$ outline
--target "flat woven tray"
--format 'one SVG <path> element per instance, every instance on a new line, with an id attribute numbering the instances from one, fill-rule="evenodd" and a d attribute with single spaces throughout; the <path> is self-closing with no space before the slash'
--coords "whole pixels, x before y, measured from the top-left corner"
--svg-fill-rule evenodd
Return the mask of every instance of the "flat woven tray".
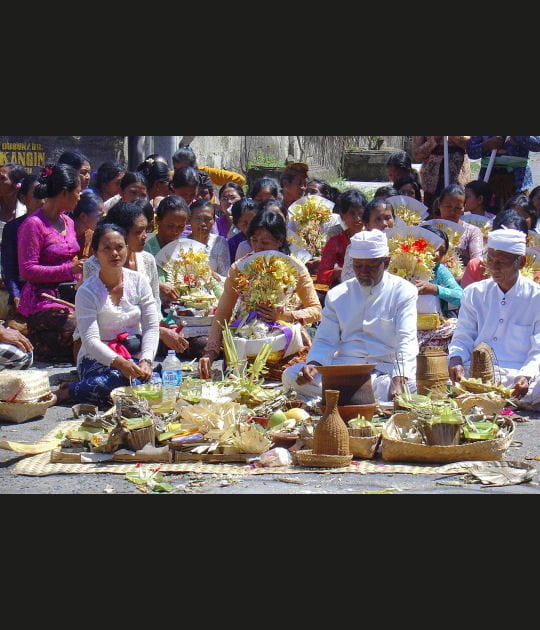
<path id="1" fill-rule="evenodd" d="M 374 459 L 378 452 L 382 437 L 381 435 L 370 437 L 358 437 L 352 436 L 349 431 L 349 447 L 351 453 L 355 459 Z M 303 438 L 303 441 L 308 449 L 312 449 L 314 441 L 313 438 Z"/>

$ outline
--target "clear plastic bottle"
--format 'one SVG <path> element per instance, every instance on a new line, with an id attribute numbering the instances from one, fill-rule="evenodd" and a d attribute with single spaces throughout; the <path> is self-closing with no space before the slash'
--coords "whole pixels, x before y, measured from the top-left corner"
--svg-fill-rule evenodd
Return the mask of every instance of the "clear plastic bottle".
<path id="1" fill-rule="evenodd" d="M 162 369 L 163 400 L 176 400 L 179 386 L 182 382 L 182 365 L 174 350 L 169 350 L 168 355 L 163 362 Z"/>

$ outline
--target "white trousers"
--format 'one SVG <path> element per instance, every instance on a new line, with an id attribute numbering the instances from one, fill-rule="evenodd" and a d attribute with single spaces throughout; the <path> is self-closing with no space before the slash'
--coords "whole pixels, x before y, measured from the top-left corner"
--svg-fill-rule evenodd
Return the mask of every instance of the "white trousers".
<path id="1" fill-rule="evenodd" d="M 285 370 L 282 376 L 282 382 L 285 392 L 291 390 L 295 390 L 300 398 L 305 401 L 310 402 L 322 398 L 322 375 L 318 374 L 312 382 L 305 385 L 298 385 L 296 380 L 305 363 L 293 365 Z M 389 394 L 391 383 L 391 375 L 377 372 L 371 375 L 374 397 L 377 402 L 389 402 Z M 416 393 L 417 386 L 415 381 L 409 379 L 409 386 L 411 393 Z M 357 404 L 353 397 L 350 404 Z"/>

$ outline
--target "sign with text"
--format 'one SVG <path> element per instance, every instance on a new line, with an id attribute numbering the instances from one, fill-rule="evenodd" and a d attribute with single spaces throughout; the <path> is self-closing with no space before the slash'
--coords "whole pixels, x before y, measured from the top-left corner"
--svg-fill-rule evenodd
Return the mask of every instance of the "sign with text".
<path id="1" fill-rule="evenodd" d="M 118 160 L 123 163 L 127 162 L 125 136 L 0 136 L 0 166 L 9 163 L 15 163 L 23 166 L 30 172 L 39 172 L 40 168 L 50 163 L 55 163 L 64 151 L 76 151 L 85 155 L 89 159 L 93 172 L 105 161 Z"/>

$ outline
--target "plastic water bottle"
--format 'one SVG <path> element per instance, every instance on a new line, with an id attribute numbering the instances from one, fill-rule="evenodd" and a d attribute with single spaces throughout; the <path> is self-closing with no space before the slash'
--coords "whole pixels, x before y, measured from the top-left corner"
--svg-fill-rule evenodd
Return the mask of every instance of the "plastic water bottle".
<path id="1" fill-rule="evenodd" d="M 162 398 L 164 401 L 169 400 L 176 401 L 179 386 L 182 382 L 182 365 L 174 350 L 169 350 L 168 355 L 163 362 L 162 367 L 162 376 L 163 394 Z"/>
<path id="2" fill-rule="evenodd" d="M 150 384 L 155 386 L 157 387 L 161 387 L 162 385 L 162 379 L 159 373 L 155 372 L 154 372 L 152 377 L 149 382 Z"/>

